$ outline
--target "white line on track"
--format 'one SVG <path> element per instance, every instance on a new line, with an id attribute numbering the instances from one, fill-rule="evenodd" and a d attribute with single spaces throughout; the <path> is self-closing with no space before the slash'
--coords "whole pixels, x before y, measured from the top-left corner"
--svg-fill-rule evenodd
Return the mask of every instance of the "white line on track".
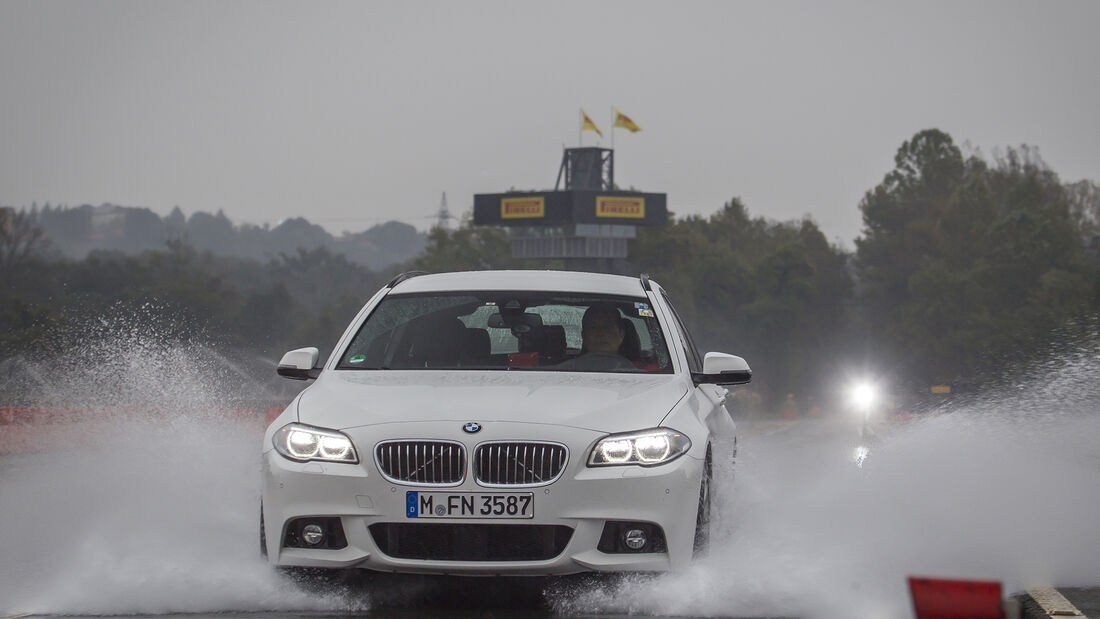
<path id="1" fill-rule="evenodd" d="M 20 614 L 0 615 L 0 619 L 20 619 L 33 616 L 33 613 L 24 613 Z"/>
<path id="2" fill-rule="evenodd" d="M 1028 590 L 1028 593 L 1049 617 L 1084 617 L 1084 614 L 1080 611 L 1056 589 L 1049 587 L 1041 587 Z"/>

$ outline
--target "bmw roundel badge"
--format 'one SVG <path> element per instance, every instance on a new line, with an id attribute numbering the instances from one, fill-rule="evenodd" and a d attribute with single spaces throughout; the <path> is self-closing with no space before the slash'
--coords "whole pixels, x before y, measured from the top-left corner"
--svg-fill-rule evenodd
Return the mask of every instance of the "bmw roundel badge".
<path id="1" fill-rule="evenodd" d="M 467 422 L 463 427 L 463 431 L 467 433 L 476 433 L 480 431 L 482 427 L 479 423 L 475 422 Z"/>

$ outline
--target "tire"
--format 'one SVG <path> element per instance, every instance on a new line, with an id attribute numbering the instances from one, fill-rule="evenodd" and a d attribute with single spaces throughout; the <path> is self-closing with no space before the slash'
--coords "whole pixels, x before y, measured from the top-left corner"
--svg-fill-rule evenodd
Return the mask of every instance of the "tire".
<path id="1" fill-rule="evenodd" d="M 698 557 L 706 552 L 709 545 L 711 529 L 712 495 L 711 491 L 712 473 L 712 454 L 709 444 L 703 466 L 703 473 L 701 482 L 693 549 L 693 557 Z"/>

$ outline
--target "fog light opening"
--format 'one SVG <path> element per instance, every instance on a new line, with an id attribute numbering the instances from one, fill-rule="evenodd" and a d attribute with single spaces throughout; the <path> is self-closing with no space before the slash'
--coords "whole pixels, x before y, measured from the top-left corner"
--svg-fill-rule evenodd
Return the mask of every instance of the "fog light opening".
<path id="1" fill-rule="evenodd" d="M 319 544 L 324 540 L 325 534 L 324 528 L 318 524 L 312 523 L 302 527 L 302 538 L 308 545 L 315 546 Z"/>
<path id="2" fill-rule="evenodd" d="M 597 548 L 601 552 L 609 554 L 626 553 L 660 553 L 667 552 L 667 545 L 662 527 L 654 523 L 634 521 L 606 521 Z"/>
<path id="3" fill-rule="evenodd" d="M 624 545 L 632 550 L 640 550 L 645 547 L 648 541 L 646 533 L 643 529 L 637 528 L 629 528 L 623 535 L 623 541 Z"/>

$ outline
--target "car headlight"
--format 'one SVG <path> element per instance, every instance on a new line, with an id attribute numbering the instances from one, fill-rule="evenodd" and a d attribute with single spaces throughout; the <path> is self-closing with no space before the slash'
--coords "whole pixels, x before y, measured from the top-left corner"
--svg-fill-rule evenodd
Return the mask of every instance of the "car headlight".
<path id="1" fill-rule="evenodd" d="M 349 463 L 358 463 L 357 454 L 350 438 L 338 431 L 321 429 L 296 423 L 291 423 L 281 428 L 273 437 L 273 443 L 276 450 L 286 458 L 301 462 L 312 460 Z"/>
<path id="2" fill-rule="evenodd" d="M 609 435 L 598 442 L 593 449 L 588 460 L 588 466 L 642 465 L 649 466 L 667 463 L 686 453 L 691 448 L 691 442 L 685 435 L 667 428 L 657 428 L 630 433 Z"/>

